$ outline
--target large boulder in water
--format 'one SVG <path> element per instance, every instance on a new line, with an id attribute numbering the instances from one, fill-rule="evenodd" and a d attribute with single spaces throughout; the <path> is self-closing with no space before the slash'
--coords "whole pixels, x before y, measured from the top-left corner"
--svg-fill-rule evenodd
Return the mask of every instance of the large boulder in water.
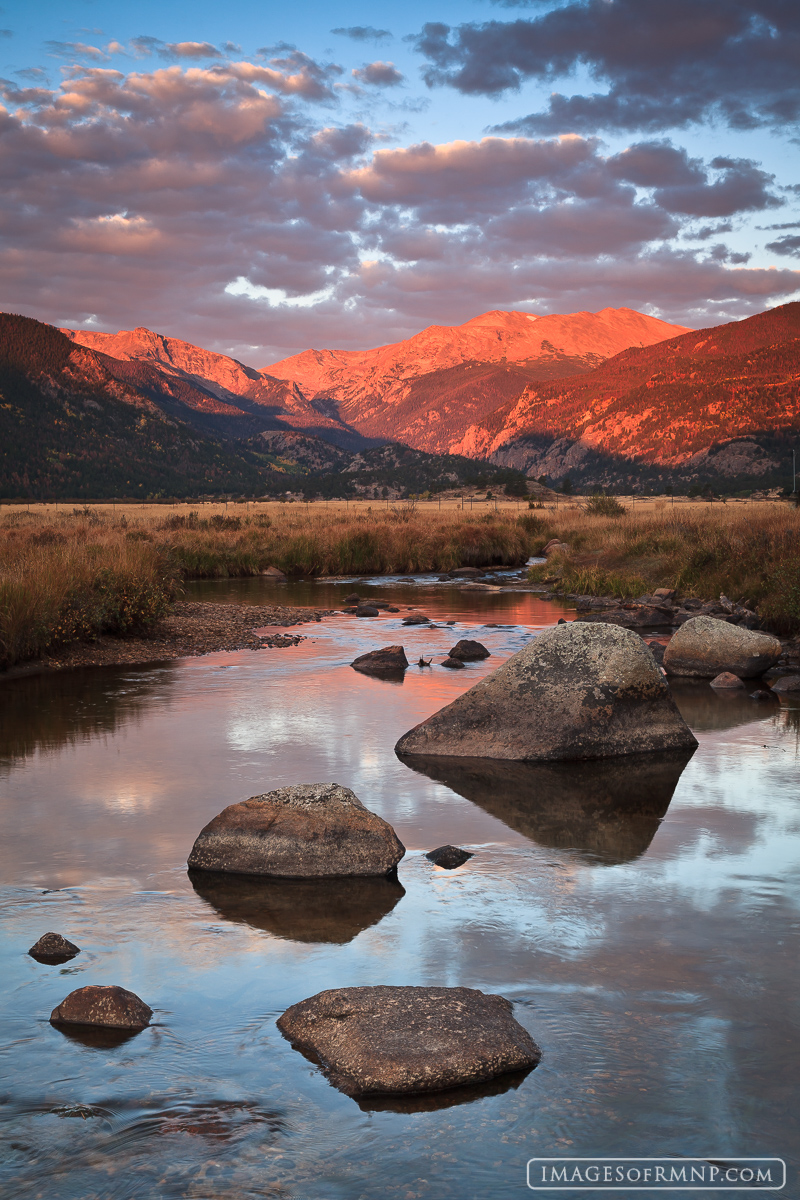
<path id="1" fill-rule="evenodd" d="M 188 860 L 189 869 L 291 878 L 308 878 L 386 875 L 394 869 L 406 851 L 391 826 L 380 817 L 366 809 L 352 791 L 333 782 L 285 787 L 228 807 L 204 827 L 195 842 Z"/>
<path id="2" fill-rule="evenodd" d="M 542 1054 L 526 1030 L 513 1017 L 511 1003 L 503 997 L 463 987 L 413 987 L 377 986 L 326 990 L 287 1009 L 277 1021 L 279 1029 L 298 1049 L 320 1061 L 332 1084 L 348 1095 L 359 1098 L 375 1095 L 413 1095 L 484 1083 L 506 1073 L 530 1070 L 538 1063 Z"/>
<path id="3" fill-rule="evenodd" d="M 641 637 L 617 626 L 598 626 L 571 622 L 543 632 L 509 660 L 447 706 L 405 734 L 395 746 L 398 756 L 457 756 L 524 761 L 552 761 L 596 758 L 696 747 L 697 742 L 675 706 L 661 672 Z"/>
<path id="4" fill-rule="evenodd" d="M 143 1029 L 148 1025 L 153 1014 L 152 1009 L 133 993 L 119 986 L 90 985 L 71 992 L 51 1013 L 50 1022 L 55 1025 L 97 1026 L 110 1029 L 135 1031 Z"/>
<path id="5" fill-rule="evenodd" d="M 676 631 L 665 651 L 663 665 L 668 674 L 712 679 L 724 672 L 729 672 L 741 678 L 751 678 L 762 674 L 777 662 L 782 652 L 782 643 L 775 636 L 736 626 L 709 616 L 698 616 L 687 621 Z"/>

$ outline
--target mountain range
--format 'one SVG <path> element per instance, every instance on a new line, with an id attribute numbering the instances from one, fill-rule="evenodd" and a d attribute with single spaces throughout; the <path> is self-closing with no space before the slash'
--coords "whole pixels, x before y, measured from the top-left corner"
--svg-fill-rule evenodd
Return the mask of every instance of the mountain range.
<path id="1" fill-rule="evenodd" d="M 800 304 L 789 304 L 738 322 L 696 332 L 628 309 L 547 316 L 494 311 L 455 327 L 433 326 L 400 343 L 363 351 L 308 350 L 262 369 L 143 328 L 113 334 L 82 330 L 56 330 L 28 318 L 0 315 L 0 387 L 25 403 L 0 403 L 0 431 L 8 425 L 2 482 L 3 494 L 23 494 L 34 487 L 31 456 L 50 454 L 34 470 L 39 489 L 79 482 L 84 469 L 97 487 L 104 453 L 116 462 L 114 492 L 127 483 L 126 443 L 146 475 L 135 487 L 179 493 L 181 477 L 189 490 L 284 490 L 285 475 L 345 475 L 374 487 L 390 459 L 398 487 L 406 449 L 413 450 L 415 479 L 435 480 L 435 455 L 451 456 L 439 464 L 441 479 L 462 483 L 472 475 L 513 482 L 520 473 L 557 481 L 569 474 L 575 484 L 620 486 L 716 479 L 775 482 L 799 426 Z M 92 402 L 106 414 L 122 405 L 106 433 Z M 172 448 L 144 452 L 143 436 L 154 444 Z M 387 443 L 399 444 L 398 451 L 376 452 Z"/>

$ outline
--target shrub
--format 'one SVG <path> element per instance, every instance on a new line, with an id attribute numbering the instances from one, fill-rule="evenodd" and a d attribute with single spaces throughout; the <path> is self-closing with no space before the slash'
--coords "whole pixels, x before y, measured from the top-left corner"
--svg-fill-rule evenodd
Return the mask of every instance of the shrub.
<path id="1" fill-rule="evenodd" d="M 611 517 L 617 517 L 625 515 L 627 511 L 617 498 L 609 495 L 595 494 L 590 497 L 583 509 L 587 514 Z"/>

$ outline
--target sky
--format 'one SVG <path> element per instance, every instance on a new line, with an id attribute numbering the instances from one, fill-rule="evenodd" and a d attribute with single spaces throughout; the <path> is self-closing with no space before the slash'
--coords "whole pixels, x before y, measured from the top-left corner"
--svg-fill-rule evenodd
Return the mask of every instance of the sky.
<path id="1" fill-rule="evenodd" d="M 0 0 L 0 307 L 58 325 L 112 332 L 142 326 L 230 354 L 259 369 L 307 347 L 357 349 L 400 340 L 431 324 L 455 325 L 491 309 L 563 313 L 625 306 L 697 328 L 747 316 L 800 296 L 800 5 L 794 0 L 388 0 L 381 4 L 233 0 L 209 2 Z"/>

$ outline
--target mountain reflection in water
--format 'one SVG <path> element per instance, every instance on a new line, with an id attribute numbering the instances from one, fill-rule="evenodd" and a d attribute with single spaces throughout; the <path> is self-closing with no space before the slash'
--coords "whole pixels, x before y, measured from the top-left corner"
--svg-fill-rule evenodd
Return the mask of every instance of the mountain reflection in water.
<path id="1" fill-rule="evenodd" d="M 666 813 L 682 773 L 693 752 L 679 751 L 573 763 L 523 763 L 473 758 L 415 757 L 405 764 L 450 788 L 511 828 L 543 846 L 575 850 L 596 861 L 611 865 L 635 860 L 646 851 Z"/>
<path id="2" fill-rule="evenodd" d="M 195 892 L 224 919 L 263 930 L 279 938 L 304 943 L 347 944 L 364 930 L 377 924 L 390 913 L 405 894 L 405 890 L 396 878 L 348 878 L 317 880 L 271 879 L 214 872 L 190 870 L 188 874 Z"/>

